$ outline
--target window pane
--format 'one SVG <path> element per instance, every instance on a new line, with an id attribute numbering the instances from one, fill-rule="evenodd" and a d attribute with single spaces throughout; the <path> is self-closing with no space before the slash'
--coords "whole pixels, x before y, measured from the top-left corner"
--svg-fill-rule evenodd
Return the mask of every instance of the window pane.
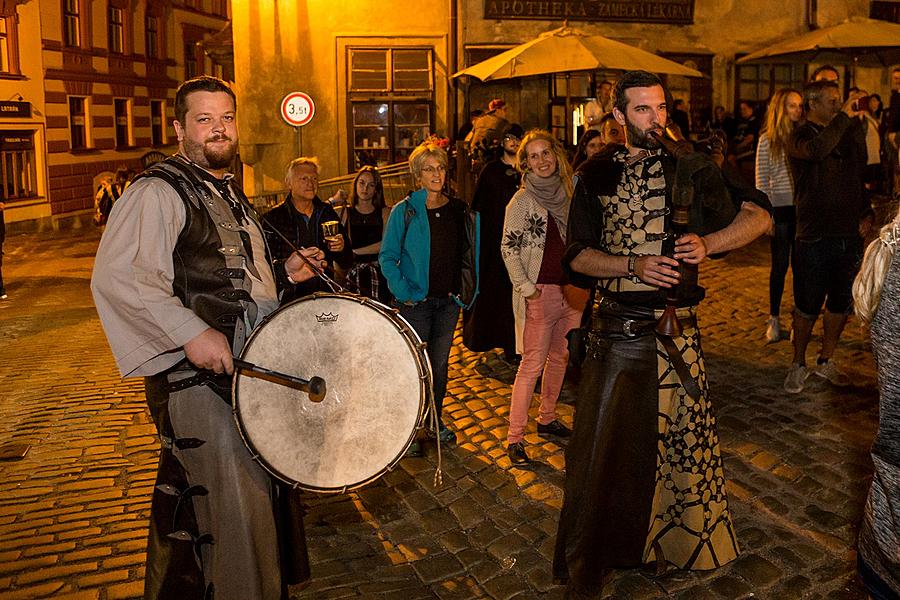
<path id="1" fill-rule="evenodd" d="M 129 130 L 128 107 L 128 101 L 124 99 L 114 99 L 115 125 L 115 130 L 116 144 L 117 148 L 121 148 L 129 146 Z"/>
<path id="2" fill-rule="evenodd" d="M 739 89 L 739 100 L 756 100 L 758 94 L 757 89 L 757 85 L 754 81 L 754 83 L 741 83 Z"/>
<path id="3" fill-rule="evenodd" d="M 124 52 L 124 12 L 121 8 L 110 7 L 109 12 L 109 40 L 110 46 L 109 50 L 116 53 L 120 53 Z"/>
<path id="4" fill-rule="evenodd" d="M 791 81 L 791 69 L 790 65 L 774 65 L 774 77 L 777 82 L 787 82 Z"/>
<path id="5" fill-rule="evenodd" d="M 66 0 L 64 5 L 63 18 L 64 41 L 67 46 L 80 46 L 79 16 L 80 10 L 79 4 L 79 0 Z"/>
<path id="6" fill-rule="evenodd" d="M 86 147 L 86 120 L 85 115 L 84 98 L 76 97 L 69 97 L 71 147 L 74 149 Z"/>
<path id="7" fill-rule="evenodd" d="M 407 159 L 412 150 L 423 140 L 428 137 L 431 130 L 430 121 L 430 108 L 429 104 L 395 103 L 393 107 L 394 123 L 394 149 L 393 162 L 401 162 Z"/>
<path id="8" fill-rule="evenodd" d="M 431 90 L 431 83 L 430 52 L 426 50 L 393 50 L 393 90 Z"/>
<path id="9" fill-rule="evenodd" d="M 193 43 L 185 43 L 184 51 L 185 59 L 185 71 L 186 79 L 189 79 L 199 75 L 198 68 L 198 63 L 196 55 L 195 44 Z"/>
<path id="10" fill-rule="evenodd" d="M 759 78 L 759 73 L 758 66 L 754 65 L 742 65 L 738 67 L 738 80 L 755 80 Z"/>
<path id="11" fill-rule="evenodd" d="M 78 46 L 80 42 L 78 19 L 78 16 L 66 16 L 64 25 L 65 31 L 65 39 L 66 45 L 73 46 Z"/>
<path id="12" fill-rule="evenodd" d="M 151 144 L 154 146 L 162 145 L 164 142 L 163 134 L 164 130 L 164 105 L 162 101 L 151 101 L 150 105 L 151 111 Z"/>
<path id="13" fill-rule="evenodd" d="M 9 43 L 10 41 L 7 32 L 7 18 L 3 17 L 0 17 L 0 72 L 10 72 L 11 70 L 9 62 Z"/>
<path id="14" fill-rule="evenodd" d="M 354 91 L 369 90 L 382 91 L 388 89 L 387 66 L 387 50 L 351 50 L 351 60 L 350 89 Z"/>
<path id="15" fill-rule="evenodd" d="M 27 131 L 5 131 L 0 137 L 0 193 L 8 200 L 36 196 L 36 179 L 33 132 Z"/>
<path id="16" fill-rule="evenodd" d="M 388 105 L 385 103 L 360 103 L 353 105 L 353 122 L 355 126 L 364 125 L 377 125 L 386 126 L 388 123 Z"/>
<path id="17" fill-rule="evenodd" d="M 426 104 L 418 104 L 396 103 L 394 106 L 394 114 L 395 126 L 414 125 L 423 125 L 427 127 L 429 124 L 429 106 Z"/>

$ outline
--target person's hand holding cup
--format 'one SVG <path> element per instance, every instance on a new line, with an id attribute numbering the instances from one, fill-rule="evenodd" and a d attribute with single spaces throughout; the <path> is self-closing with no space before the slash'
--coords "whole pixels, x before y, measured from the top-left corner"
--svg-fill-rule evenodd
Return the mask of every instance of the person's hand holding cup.
<path id="1" fill-rule="evenodd" d="M 340 233 L 339 222 L 334 220 L 321 223 L 323 237 L 328 247 L 328 250 L 332 252 L 341 252 L 344 248 L 344 240 L 342 234 Z"/>

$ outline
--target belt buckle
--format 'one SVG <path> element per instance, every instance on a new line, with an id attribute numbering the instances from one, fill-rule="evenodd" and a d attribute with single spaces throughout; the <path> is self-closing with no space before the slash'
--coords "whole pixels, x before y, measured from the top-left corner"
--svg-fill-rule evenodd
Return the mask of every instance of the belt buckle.
<path id="1" fill-rule="evenodd" d="M 637 332 L 632 330 L 632 326 L 635 326 L 635 321 L 631 319 L 626 319 L 622 325 L 622 329 L 624 334 L 629 337 L 635 337 L 637 334 Z"/>

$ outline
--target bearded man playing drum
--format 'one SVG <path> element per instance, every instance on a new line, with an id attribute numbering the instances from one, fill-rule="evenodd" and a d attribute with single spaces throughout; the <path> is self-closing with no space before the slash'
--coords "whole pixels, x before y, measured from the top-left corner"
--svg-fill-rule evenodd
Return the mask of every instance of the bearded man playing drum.
<path id="1" fill-rule="evenodd" d="M 176 91 L 174 127 L 180 144 L 177 154 L 143 172 L 115 205 L 98 249 L 92 283 L 95 304 L 122 376 L 145 376 L 147 400 L 162 443 L 156 486 L 152 501 L 144 598 L 196 599 L 274 600 L 287 598 L 287 586 L 308 579 L 308 561 L 300 516 L 287 493 L 255 462 L 240 438 L 230 407 L 232 357 L 239 354 L 250 331 L 278 306 L 279 291 L 292 283 L 312 278 L 314 272 L 296 252 L 285 260 L 271 263 L 261 227 L 229 172 L 238 141 L 235 95 L 226 83 L 213 77 L 200 77 L 184 82 Z M 319 269 L 323 266 L 323 251 L 315 248 L 302 251 Z"/>

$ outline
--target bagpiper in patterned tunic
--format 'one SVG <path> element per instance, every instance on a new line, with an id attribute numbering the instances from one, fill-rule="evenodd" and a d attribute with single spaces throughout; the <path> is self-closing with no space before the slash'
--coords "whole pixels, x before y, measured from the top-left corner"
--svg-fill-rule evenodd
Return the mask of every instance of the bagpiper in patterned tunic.
<path id="1" fill-rule="evenodd" d="M 633 277 L 595 279 L 598 293 L 594 306 L 594 328 L 588 337 L 588 357 L 584 364 L 572 440 L 566 452 L 566 485 L 554 562 L 554 579 L 570 582 L 570 589 L 590 597 L 598 596 L 609 569 L 652 563 L 686 569 L 713 569 L 735 559 L 739 552 L 728 504 L 715 418 L 711 406 L 695 309 L 704 296 L 694 272 L 683 272 L 678 315 L 684 326 L 683 335 L 671 338 L 699 390 L 691 396 L 677 372 L 669 353 L 650 329 L 642 334 L 614 333 L 597 326 L 597 322 L 655 321 L 664 305 L 664 292 Z M 623 146 L 588 161 L 580 172 L 570 214 L 566 266 L 583 248 L 595 248 L 612 255 L 661 255 L 675 243 L 666 233 L 675 162 L 659 152 L 647 152 L 637 160 L 629 159 Z M 694 181 L 706 223 L 730 223 L 739 208 L 729 196 L 717 167 L 702 156 Z"/>

